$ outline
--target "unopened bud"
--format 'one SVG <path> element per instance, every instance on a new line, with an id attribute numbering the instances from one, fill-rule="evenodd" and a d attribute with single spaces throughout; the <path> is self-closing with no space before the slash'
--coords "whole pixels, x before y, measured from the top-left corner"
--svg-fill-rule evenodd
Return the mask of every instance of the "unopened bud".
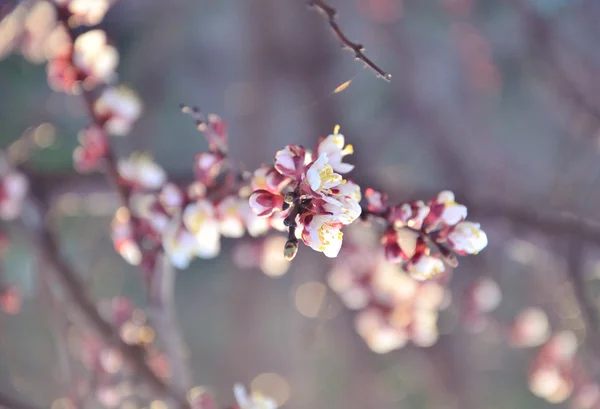
<path id="1" fill-rule="evenodd" d="M 296 239 L 291 239 L 286 242 L 284 249 L 284 258 L 289 261 L 293 260 L 295 257 L 298 251 L 299 246 L 298 244 L 298 240 Z"/>

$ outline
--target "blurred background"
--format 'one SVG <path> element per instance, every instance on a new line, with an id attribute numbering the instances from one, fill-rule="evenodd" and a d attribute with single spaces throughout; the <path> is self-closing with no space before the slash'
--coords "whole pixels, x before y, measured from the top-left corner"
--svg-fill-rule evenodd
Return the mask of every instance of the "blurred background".
<path id="1" fill-rule="evenodd" d="M 231 387 L 236 381 L 259 386 L 290 408 L 487 408 L 491 409 L 569 407 L 570 401 L 553 404 L 534 396 L 528 389 L 528 366 L 536 350 L 513 349 L 492 325 L 473 334 L 460 324 L 460 302 L 475 279 L 491 277 L 502 290 L 502 302 L 494 314 L 500 322 L 511 322 L 523 307 L 541 307 L 547 312 L 554 330 L 571 329 L 577 334 L 584 358 L 598 370 L 597 315 L 600 269 L 600 208 L 600 164 L 598 151 L 600 132 L 600 2 L 593 0 L 360 0 L 331 2 L 349 39 L 365 44 L 367 56 L 393 76 L 390 83 L 378 78 L 342 48 L 323 17 L 300 0 L 147 1 L 125 0 L 117 2 L 100 25 L 120 52 L 119 80 L 139 92 L 145 109 L 129 137 L 114 140 L 118 157 L 136 150 L 149 151 L 175 181 L 190 179 L 195 154 L 206 149 L 207 144 L 178 106 L 184 102 L 221 115 L 230 125 L 231 156 L 247 170 L 272 161 L 275 151 L 292 142 L 311 147 L 339 123 L 347 141 L 355 146 L 353 178 L 362 185 L 387 191 L 393 203 L 415 199 L 429 200 L 438 190 L 451 189 L 487 232 L 490 244 L 481 255 L 462 260 L 449 285 L 454 304 L 441 312 L 438 324 L 440 339 L 431 347 L 408 346 L 384 355 L 373 354 L 354 329 L 353 316 L 324 284 L 331 261 L 303 247 L 285 275 L 281 269 L 242 268 L 239 243 L 224 239 L 222 254 L 215 260 L 195 261 L 189 269 L 178 272 L 175 290 L 176 313 L 187 347 L 194 385 L 209 385 L 221 403 L 233 402 Z M 124 294 L 143 307 L 145 299 L 139 274 L 115 253 L 110 237 L 110 223 L 118 202 L 101 175 L 77 175 L 71 159 L 78 132 L 88 121 L 80 98 L 50 91 L 43 66 L 9 51 L 0 32 L 0 146 L 19 151 L 27 146 L 27 161 L 50 200 L 65 254 L 80 268 L 98 300 Z M 2 283 L 19 285 L 24 297 L 19 315 L 0 315 L 0 391 L 24 396 L 43 407 L 68 393 L 73 384 L 64 369 L 64 333 L 37 277 L 43 266 L 17 228 L 3 262 Z M 349 85 L 339 93 L 334 90 L 349 80 Z M 29 24 L 43 24 L 43 16 Z"/>

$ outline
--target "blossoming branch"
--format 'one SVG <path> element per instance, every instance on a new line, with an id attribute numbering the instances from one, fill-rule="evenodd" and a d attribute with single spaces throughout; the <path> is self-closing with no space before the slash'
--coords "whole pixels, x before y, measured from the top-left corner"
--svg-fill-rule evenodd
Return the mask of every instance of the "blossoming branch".
<path id="1" fill-rule="evenodd" d="M 112 148 L 113 138 L 127 136 L 144 109 L 138 93 L 117 82 L 118 52 L 102 29 L 86 29 L 101 22 L 112 0 L 56 0 L 37 2 L 30 11 L 20 4 L 7 19 L 37 13 L 52 16 L 41 32 L 30 24 L 14 36 L 13 48 L 35 62 L 46 61 L 48 83 L 53 90 L 79 96 L 88 111 L 89 123 L 78 135 L 79 144 L 73 153 L 73 166 L 79 173 L 104 172 L 116 190 L 120 204 L 111 222 L 111 235 L 115 250 L 130 264 L 138 266 L 150 300 L 159 306 L 159 314 L 167 315 L 169 291 L 161 286 L 161 277 L 173 280 L 172 267 L 183 270 L 196 258 L 207 259 L 219 256 L 222 239 L 237 239 L 251 235 L 256 246 L 244 252 L 240 244 L 234 257 L 240 266 L 260 266 L 268 275 L 281 275 L 300 250 L 300 242 L 333 261 L 326 282 L 348 309 L 356 311 L 354 328 L 372 351 L 384 354 L 411 343 L 421 347 L 431 346 L 438 340 L 437 314 L 448 306 L 448 285 L 459 256 L 476 255 L 488 245 L 488 239 L 480 224 L 467 219 L 468 212 L 451 191 L 443 191 L 429 199 L 390 204 L 386 194 L 366 186 L 362 187 L 351 179 L 353 147 L 336 125 L 332 133 L 317 140 L 313 149 L 291 143 L 275 153 L 273 161 L 252 171 L 238 167 L 228 155 L 230 138 L 226 121 L 216 114 L 205 114 L 195 107 L 181 106 L 208 141 L 208 151 L 198 153 L 190 166 L 191 182 L 176 184 L 148 152 L 135 152 L 119 158 Z M 81 324 L 75 340 L 80 351 L 78 358 L 93 375 L 96 383 L 87 387 L 103 407 L 115 408 L 132 396 L 153 408 L 162 408 L 169 399 L 181 408 L 217 409 L 215 398 L 203 387 L 190 385 L 179 344 L 171 345 L 165 334 L 178 332 L 169 319 L 155 319 L 122 296 L 100 302 L 84 298 L 84 285 L 61 256 L 47 226 L 42 226 L 51 264 L 69 279 L 71 294 L 88 320 L 95 322 L 96 332 Z M 530 309 L 518 315 L 504 335 L 515 347 L 540 347 L 530 374 L 530 389 L 550 402 L 559 402 L 571 395 L 599 404 L 600 392 L 575 356 L 578 342 L 570 332 L 551 333 L 544 311 Z M 4 220 L 27 219 L 30 201 L 40 200 L 26 176 L 26 168 L 6 154 L 0 161 L 0 218 Z M 501 293 L 495 281 L 484 278 L 469 288 L 460 320 L 472 330 L 494 322 L 491 313 L 501 301 Z M 363 46 L 349 41 L 337 22 L 335 10 L 322 1 L 313 1 L 343 45 L 378 75 L 388 80 L 392 77 L 365 56 Z M 237 409 L 278 408 L 277 401 L 236 383 L 233 390 Z M 0 307 L 11 315 L 19 310 L 19 294 L 16 288 L 0 287 Z M 128 378 L 137 389 L 125 388 L 118 382 Z M 44 224 L 47 215 L 42 212 L 34 218 Z M 68 402 L 81 398 L 74 391 Z"/>

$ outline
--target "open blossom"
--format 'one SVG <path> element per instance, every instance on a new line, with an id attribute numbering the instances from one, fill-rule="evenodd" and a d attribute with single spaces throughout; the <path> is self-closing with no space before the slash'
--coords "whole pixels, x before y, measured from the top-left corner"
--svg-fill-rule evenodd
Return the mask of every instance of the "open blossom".
<path id="1" fill-rule="evenodd" d="M 249 396 L 243 385 L 237 383 L 234 387 L 234 393 L 237 404 L 237 408 L 242 409 L 277 409 L 278 405 L 276 401 L 269 397 L 265 396 L 259 392 L 252 392 Z"/>
<path id="2" fill-rule="evenodd" d="M 319 156 L 324 153 L 326 154 L 329 160 L 329 164 L 333 169 L 335 171 L 341 173 L 348 173 L 354 169 L 354 165 L 342 162 L 344 157 L 353 153 L 353 146 L 349 144 L 345 146 L 345 137 L 341 134 L 331 134 L 319 143 L 317 153 Z"/>
<path id="3" fill-rule="evenodd" d="M 463 221 L 454 226 L 448 236 L 448 240 L 454 250 L 459 254 L 476 254 L 486 247 L 488 243 L 487 237 L 484 231 L 480 227 L 481 224 Z"/>
<path id="4" fill-rule="evenodd" d="M 313 164 L 309 166 L 306 172 L 306 180 L 313 192 L 323 197 L 331 193 L 330 189 L 341 184 L 343 180 L 342 176 L 334 172 L 332 167 L 328 164 L 329 160 L 327 154 L 322 154 Z"/>
<path id="5" fill-rule="evenodd" d="M 362 211 L 360 204 L 361 196 L 360 186 L 353 182 L 349 181 L 346 181 L 335 188 L 331 189 L 331 194 L 328 200 L 323 204 L 323 208 L 344 225 L 348 225 L 357 219 L 360 215 Z"/>
<path id="6" fill-rule="evenodd" d="M 420 280 L 425 280 L 436 276 L 445 271 L 445 266 L 443 261 L 438 258 L 432 256 L 426 255 L 422 255 L 416 258 L 411 259 L 407 264 L 406 268 L 413 278 Z"/>
<path id="7" fill-rule="evenodd" d="M 467 209 L 464 205 L 456 203 L 454 193 L 450 191 L 442 191 L 434 198 L 430 205 L 430 211 L 428 219 L 429 224 L 433 224 L 438 221 L 448 226 L 452 226 L 465 219 L 467 215 Z"/>
<path id="8" fill-rule="evenodd" d="M 341 223 L 337 222 L 329 215 L 316 215 L 310 217 L 310 221 L 305 223 L 302 238 L 305 243 L 316 251 L 323 252 L 325 256 L 332 258 L 336 257 L 341 249 L 343 234 L 341 231 Z"/>
<path id="9" fill-rule="evenodd" d="M 96 101 L 94 105 L 94 111 L 96 115 L 104 120 L 104 127 L 110 133 L 116 135 L 125 135 L 129 133 L 132 125 L 138 118 L 141 114 L 142 106 L 141 101 L 134 91 L 124 86 L 117 87 L 107 87 Z"/>
<path id="10" fill-rule="evenodd" d="M 106 33 L 102 30 L 97 29 L 86 32 L 75 39 L 72 58 L 73 64 L 81 71 L 84 82 L 92 86 L 101 83 L 107 83 L 112 80 L 119 60 L 119 56 L 117 50 L 112 46 L 107 44 L 107 40 Z"/>
<path id="11" fill-rule="evenodd" d="M 241 215 L 242 203 L 239 197 L 229 196 L 217 205 L 216 210 L 218 215 L 221 234 L 226 237 L 238 238 L 243 236 L 245 231 L 244 223 Z"/>
<path id="12" fill-rule="evenodd" d="M 146 189 L 159 189 L 166 181 L 166 174 L 162 167 L 155 163 L 148 154 L 134 153 L 129 158 L 118 160 L 117 167 L 120 177 L 133 186 Z"/>
<path id="13" fill-rule="evenodd" d="M 199 201 L 188 204 L 183 213 L 183 222 L 186 228 L 195 236 L 197 243 L 197 256 L 201 258 L 212 258 L 219 254 L 220 248 L 220 229 L 219 222 L 216 216 L 214 207 L 212 203 L 206 200 L 199 200 Z"/>
<path id="14" fill-rule="evenodd" d="M 192 260 L 198 255 L 198 239 L 189 231 L 182 226 L 179 222 L 174 222 L 163 236 L 162 244 L 165 252 L 173 266 L 182 269 L 187 268 Z"/>
<path id="15" fill-rule="evenodd" d="M 73 26 L 81 25 L 92 26 L 99 24 L 103 19 L 110 6 L 113 1 L 111 0 L 55 0 L 56 4 L 66 7 L 68 11 L 71 15 L 69 19 L 69 24 Z"/>

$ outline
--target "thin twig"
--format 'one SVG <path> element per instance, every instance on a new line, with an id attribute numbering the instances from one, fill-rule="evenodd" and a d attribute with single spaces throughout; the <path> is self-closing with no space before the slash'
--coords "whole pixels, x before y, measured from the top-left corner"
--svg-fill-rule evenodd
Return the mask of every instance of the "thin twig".
<path id="1" fill-rule="evenodd" d="M 189 367 L 186 362 L 186 346 L 176 318 L 174 295 L 176 272 L 164 254 L 158 254 L 155 270 L 150 282 L 148 298 L 149 298 L 148 313 L 151 323 L 159 335 L 159 340 L 164 352 L 169 359 L 171 367 L 171 380 L 174 387 L 179 388 L 183 394 L 193 386 Z"/>
<path id="2" fill-rule="evenodd" d="M 361 44 L 353 42 L 347 37 L 338 24 L 336 20 L 337 11 L 322 0 L 309 0 L 308 5 L 316 8 L 324 15 L 333 31 L 343 46 L 348 49 L 354 52 L 356 59 L 362 61 L 367 67 L 375 72 L 377 76 L 387 81 L 391 81 L 392 75 L 386 72 L 382 69 L 364 54 L 365 47 Z"/>

